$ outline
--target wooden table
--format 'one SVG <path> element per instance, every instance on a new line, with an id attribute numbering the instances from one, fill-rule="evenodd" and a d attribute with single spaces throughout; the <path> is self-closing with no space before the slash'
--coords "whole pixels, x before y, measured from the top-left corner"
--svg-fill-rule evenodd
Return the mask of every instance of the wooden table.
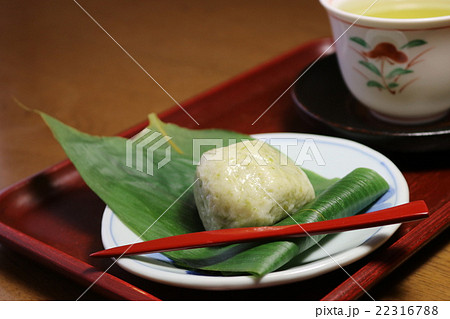
<path id="1" fill-rule="evenodd" d="M 149 112 L 159 112 L 174 105 L 174 101 L 96 25 L 74 1 L 14 1 L 0 0 L 0 73 L 2 85 L 0 92 L 0 188 L 4 188 L 65 158 L 63 152 L 39 117 L 18 107 L 13 98 L 31 108 L 40 109 L 81 130 L 93 134 L 112 135 L 143 120 Z M 249 1 L 89 1 L 78 2 L 177 102 L 185 100 L 309 40 L 330 36 L 328 21 L 324 11 L 316 0 L 264 2 L 255 0 Z M 450 299 L 448 268 L 450 257 L 447 232 L 436 238 L 371 291 L 376 300 L 446 300 Z M 75 300 L 85 288 L 7 248 L 0 246 L 0 300 Z M 104 298 L 90 291 L 84 298 L 96 300 Z M 446 164 L 438 169 L 448 171 L 450 166 Z M 425 170 L 438 170 L 434 166 Z"/>

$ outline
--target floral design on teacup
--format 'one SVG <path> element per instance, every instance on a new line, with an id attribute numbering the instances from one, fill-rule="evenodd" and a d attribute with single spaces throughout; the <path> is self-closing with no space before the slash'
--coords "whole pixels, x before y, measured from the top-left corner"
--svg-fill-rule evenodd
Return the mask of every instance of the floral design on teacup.
<path id="1" fill-rule="evenodd" d="M 379 91 L 386 91 L 393 95 L 401 92 L 420 77 L 412 77 L 406 76 L 414 73 L 413 66 L 423 61 L 420 58 L 432 48 L 428 48 L 418 53 L 411 58 L 405 53 L 405 49 L 426 45 L 427 41 L 420 39 L 415 39 L 397 48 L 394 44 L 387 42 L 382 42 L 378 43 L 374 46 L 369 45 L 365 40 L 359 37 L 350 37 L 350 40 L 367 50 L 360 50 L 353 48 L 363 58 L 357 63 L 378 77 L 372 78 L 368 76 L 358 68 L 354 67 L 355 70 L 367 79 L 367 86 L 379 89 Z"/>

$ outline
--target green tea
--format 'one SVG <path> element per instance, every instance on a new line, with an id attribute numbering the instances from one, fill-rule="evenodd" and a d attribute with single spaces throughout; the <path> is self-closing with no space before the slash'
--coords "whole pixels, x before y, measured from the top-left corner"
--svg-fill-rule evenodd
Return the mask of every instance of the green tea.
<path id="1" fill-rule="evenodd" d="M 404 19 L 427 18 L 445 16 L 450 16 L 450 0 L 379 0 L 371 6 L 376 0 L 349 0 L 338 2 L 338 8 L 347 12 L 366 16 L 382 18 Z"/>

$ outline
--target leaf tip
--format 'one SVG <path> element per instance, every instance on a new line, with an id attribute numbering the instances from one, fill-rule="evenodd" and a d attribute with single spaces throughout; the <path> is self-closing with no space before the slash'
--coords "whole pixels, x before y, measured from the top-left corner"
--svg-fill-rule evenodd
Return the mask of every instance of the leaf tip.
<path id="1" fill-rule="evenodd" d="M 164 127 L 165 123 L 162 122 L 155 113 L 150 113 L 148 116 L 150 124 L 151 125 L 149 126 L 154 125 L 158 131 L 162 134 L 164 138 L 166 138 L 168 142 L 172 147 L 174 150 L 180 154 L 184 154 L 184 153 L 173 141 L 168 135 L 165 130 Z"/>
<path id="2" fill-rule="evenodd" d="M 12 96 L 12 99 L 16 104 L 18 106 L 24 110 L 28 112 L 33 112 L 38 114 L 42 113 L 41 112 L 35 109 L 33 109 L 29 107 L 22 103 L 19 99 L 14 96 Z"/>

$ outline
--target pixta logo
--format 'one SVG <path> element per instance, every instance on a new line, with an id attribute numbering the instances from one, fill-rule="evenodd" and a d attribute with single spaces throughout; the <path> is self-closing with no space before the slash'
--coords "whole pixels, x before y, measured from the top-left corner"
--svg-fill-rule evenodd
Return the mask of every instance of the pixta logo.
<path id="1" fill-rule="evenodd" d="M 253 159 L 258 165 L 263 166 L 267 165 L 266 159 L 259 153 L 265 142 L 280 151 L 280 156 L 278 160 L 279 165 L 288 165 L 288 155 L 295 164 L 302 166 L 306 162 L 312 162 L 318 166 L 326 166 L 325 160 L 313 138 L 307 138 L 303 141 L 296 138 L 269 138 L 271 139 L 252 140 L 241 140 L 248 154 L 241 162 L 237 163 L 237 151 L 236 147 L 237 139 L 228 139 L 228 150 L 227 154 L 228 158 L 226 158 L 223 150 L 224 142 L 222 139 L 193 139 L 193 165 L 199 165 L 201 156 L 210 161 L 221 161 L 226 160 L 230 166 L 238 165 L 248 165 Z M 202 147 L 215 148 L 215 152 L 205 153 L 202 152 Z"/>
<path id="2" fill-rule="evenodd" d="M 158 132 L 153 131 L 147 128 L 144 129 L 126 142 L 126 166 L 147 174 L 153 176 L 154 172 L 154 166 L 156 165 L 158 170 L 169 162 L 171 158 L 171 149 L 170 145 L 167 145 L 164 150 L 164 157 L 154 164 L 154 153 L 168 143 L 171 137 L 165 136 Z"/>

